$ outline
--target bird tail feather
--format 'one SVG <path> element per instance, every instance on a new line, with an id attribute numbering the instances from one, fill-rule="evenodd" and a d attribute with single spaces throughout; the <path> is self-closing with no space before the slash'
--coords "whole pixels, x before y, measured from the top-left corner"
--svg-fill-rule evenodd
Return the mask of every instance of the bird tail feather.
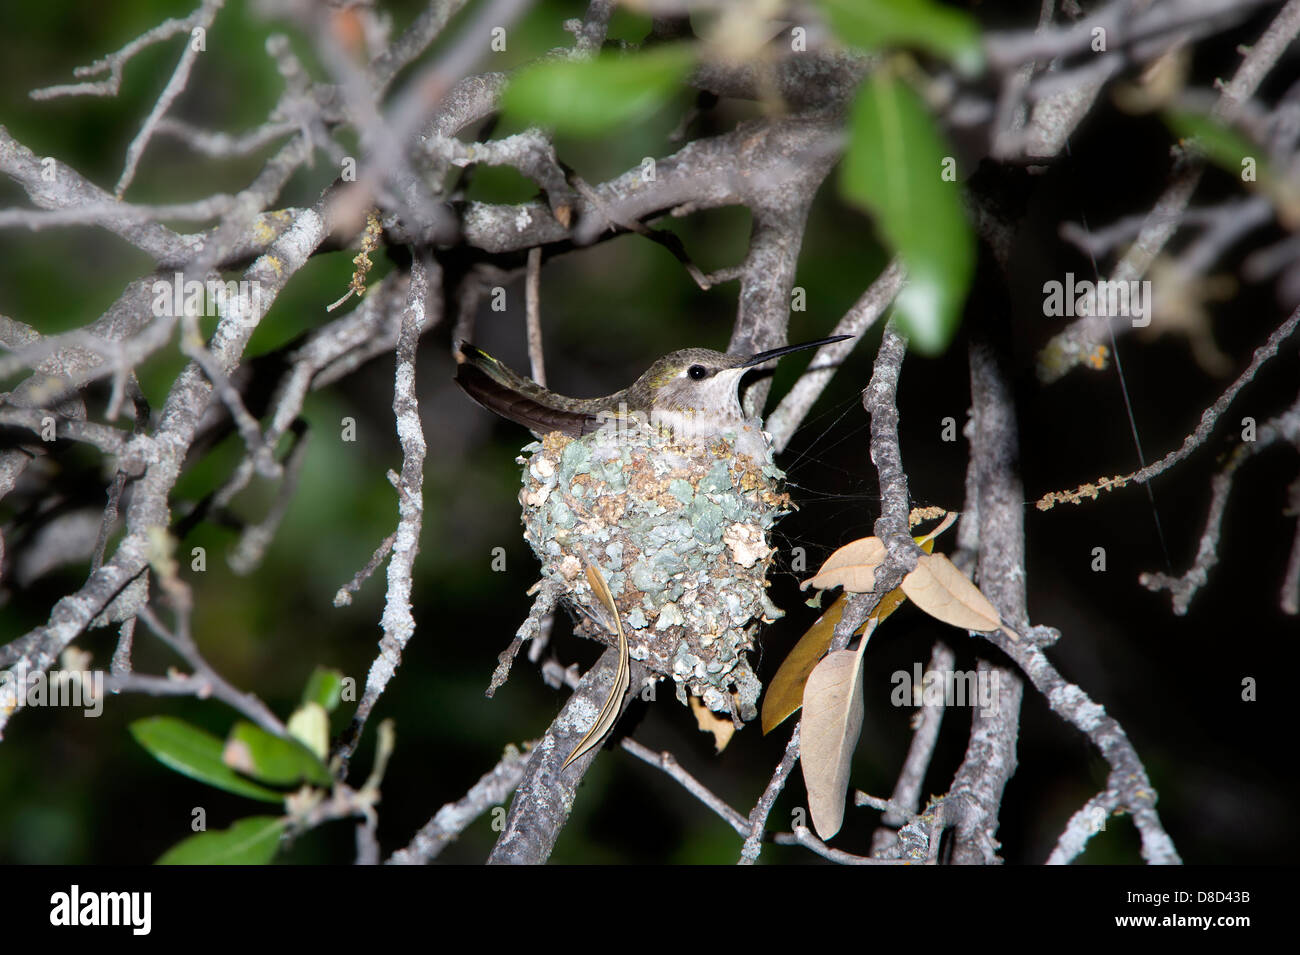
<path id="1" fill-rule="evenodd" d="M 459 349 L 461 359 L 455 381 L 469 397 L 486 409 L 525 426 L 540 436 L 555 430 L 575 437 L 596 430 L 598 422 L 594 414 L 556 407 L 548 391 L 536 383 L 519 375 L 482 350 L 466 342 L 460 342 Z"/>

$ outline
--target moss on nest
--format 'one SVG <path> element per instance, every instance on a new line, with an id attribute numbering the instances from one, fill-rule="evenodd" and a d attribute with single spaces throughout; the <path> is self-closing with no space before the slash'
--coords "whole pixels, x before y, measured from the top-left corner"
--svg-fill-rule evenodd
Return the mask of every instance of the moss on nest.
<path id="1" fill-rule="evenodd" d="M 770 450 L 762 463 L 736 453 L 730 439 L 720 438 L 708 445 L 673 445 L 657 434 L 610 429 L 573 439 L 556 432 L 524 448 L 521 500 L 526 539 L 541 562 L 544 576 L 560 583 L 579 614 L 578 633 L 608 644 L 616 643 L 612 620 L 592 594 L 584 575 L 583 558 L 601 566 L 622 617 L 631 657 L 676 682 L 678 699 L 685 705 L 688 693 L 700 697 L 711 710 L 731 715 L 737 723 L 754 719 L 760 686 L 746 659 L 759 624 L 783 615 L 767 598 L 767 572 L 775 552 L 767 541 L 772 524 L 790 508 L 790 498 L 779 489 L 784 475 L 773 463 Z"/>

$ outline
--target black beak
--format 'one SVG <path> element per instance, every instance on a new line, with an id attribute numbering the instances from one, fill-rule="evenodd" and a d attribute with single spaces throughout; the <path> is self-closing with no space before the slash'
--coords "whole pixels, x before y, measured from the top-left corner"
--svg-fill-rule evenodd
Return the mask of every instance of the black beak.
<path id="1" fill-rule="evenodd" d="M 797 351 L 816 347 L 850 339 L 852 335 L 841 335 L 824 339 L 780 347 L 755 354 L 738 367 L 746 368 L 755 366 Z"/>

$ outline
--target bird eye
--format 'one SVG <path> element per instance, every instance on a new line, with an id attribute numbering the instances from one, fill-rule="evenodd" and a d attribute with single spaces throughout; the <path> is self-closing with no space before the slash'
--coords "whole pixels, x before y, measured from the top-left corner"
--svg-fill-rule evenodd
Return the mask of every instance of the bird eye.
<path id="1" fill-rule="evenodd" d="M 704 366 L 698 365 L 691 365 L 688 370 L 687 373 L 690 378 L 697 381 L 704 379 L 708 375 L 708 371 Z"/>

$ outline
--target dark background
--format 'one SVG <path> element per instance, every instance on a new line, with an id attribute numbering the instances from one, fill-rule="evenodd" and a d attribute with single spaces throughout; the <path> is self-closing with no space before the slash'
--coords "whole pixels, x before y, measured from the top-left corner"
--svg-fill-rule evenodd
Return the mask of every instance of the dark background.
<path id="1" fill-rule="evenodd" d="M 1037 384 L 1032 357 L 1065 320 L 1042 317 L 1042 283 L 1069 270 L 1091 279 L 1092 264 L 1058 237 L 1059 224 L 1085 216 L 1093 229 L 1150 208 L 1168 180 L 1170 134 L 1157 117 L 1125 115 L 1103 97 L 1071 141 L 1071 156 L 1038 175 L 1010 172 L 1004 185 L 1025 204 L 1008 280 L 985 251 L 960 338 L 940 359 L 908 358 L 899 395 L 903 455 L 915 504 L 961 508 L 967 444 L 941 442 L 942 418 L 967 419 L 966 334 L 980 328 L 1006 347 L 1020 405 L 1031 620 L 1063 630 L 1051 660 L 1126 727 L 1159 793 L 1161 817 L 1187 863 L 1290 862 L 1298 827 L 1287 798 L 1294 780 L 1294 709 L 1283 692 L 1296 667 L 1298 626 L 1278 611 L 1278 592 L 1295 528 L 1284 512 L 1296 454 L 1278 446 L 1241 470 L 1229 505 L 1217 565 L 1185 618 L 1136 583 L 1139 572 L 1168 569 L 1147 493 L 1135 487 L 1041 514 L 1030 502 L 1042 494 L 1139 466 L 1116 371 L 1076 372 L 1050 388 Z M 374 717 L 396 719 L 398 745 L 384 782 L 379 834 L 386 854 L 496 763 L 504 744 L 538 738 L 564 701 L 523 658 L 494 700 L 482 696 L 498 655 L 527 611 L 538 566 L 520 537 L 515 456 L 529 435 L 472 405 L 451 383 L 450 326 L 427 334 L 418 359 L 419 397 L 429 448 L 414 607 L 418 630 Z M 311 447 L 301 489 L 262 568 L 241 579 L 223 563 L 233 532 L 202 524 L 179 547 L 207 546 L 208 573 L 188 576 L 196 596 L 195 637 L 216 669 L 287 717 L 315 664 L 338 667 L 362 685 L 379 636 L 383 571 L 342 611 L 330 601 L 396 524 L 396 498 L 384 472 L 401 464 L 391 414 L 392 355 L 308 400 Z M 217 702 L 111 698 L 97 721 L 56 709 L 27 709 L 11 723 L 0 751 L 0 862 L 149 862 L 188 833 L 191 808 L 205 806 L 211 828 L 264 809 L 178 776 L 152 760 L 126 732 L 132 719 L 168 712 L 224 735 L 234 715 Z M 725 348 L 735 313 L 735 282 L 702 293 L 665 249 L 630 235 L 546 263 L 541 279 L 550 386 L 579 396 L 623 388 L 657 355 L 687 345 Z M 176 39 L 132 61 L 117 99 L 28 100 L 29 89 L 57 83 L 188 3 L 50 1 L 6 6 L 0 42 L 0 121 L 37 153 L 55 155 L 111 190 L 128 144 L 180 55 Z M 845 365 L 783 459 L 800 510 L 781 522 L 772 597 L 788 616 L 764 632 L 757 670 L 766 679 L 815 617 L 788 568 L 790 546 L 804 545 L 812 569 L 837 546 L 869 533 L 880 506 L 860 398 L 880 331 L 872 331 Z M 615 750 L 595 762 L 552 859 L 558 862 L 731 862 L 740 854 L 736 834 L 663 774 Z M 148 262 L 107 232 L 61 228 L 0 234 L 0 310 L 47 333 L 77 327 L 97 316 Z M 1106 783 L 1107 764 L 1029 688 L 1022 714 L 1018 769 L 1007 790 L 999 836 L 1009 863 L 1042 862 L 1071 814 Z M 934 640 L 947 640 L 965 669 L 987 648 L 905 606 L 874 639 L 866 660 L 867 717 L 853 772 L 853 785 L 886 797 L 907 749 L 911 711 L 890 707 L 891 673 L 927 660 Z M 1192 561 L 1209 503 L 1209 479 L 1238 439 L 1243 415 L 1262 422 L 1291 403 L 1300 374 L 1293 340 L 1238 399 L 1204 448 L 1153 485 L 1169 559 L 1178 574 Z M 824 336 L 885 262 L 869 219 L 840 203 L 831 176 L 815 204 L 799 265 L 808 311 L 791 315 L 791 341 Z M 279 94 L 279 79 L 261 47 L 269 28 L 235 1 L 221 14 L 177 114 L 233 132 L 258 123 Z M 1201 372 L 1182 337 L 1121 338 L 1119 352 L 1148 462 L 1177 447 L 1228 382 Z M 668 750 L 742 814 L 752 806 L 784 749 L 788 725 L 765 739 L 753 724 L 720 756 L 667 691 L 627 729 L 648 746 Z M 241 187 L 261 162 L 208 161 L 161 137 L 151 147 L 128 199 L 171 202 Z M 256 334 L 248 355 L 265 354 L 327 319 L 323 308 L 346 288 L 352 252 L 320 255 L 295 278 Z M 679 147 L 667 140 L 690 96 L 608 141 L 559 141 L 559 156 L 592 183 Z M 1215 337 L 1238 371 L 1293 307 L 1269 286 L 1247 286 L 1213 312 Z M 749 213 L 726 209 L 668 221 L 704 271 L 738 263 L 748 243 Z M 43 622 L 55 601 L 85 581 L 86 566 L 64 568 L 0 603 L 0 642 Z M 512 67 L 570 39 L 559 24 L 584 12 L 580 3 L 541 3 L 510 35 L 510 50 L 491 69 Z M 507 313 L 481 313 L 477 344 L 525 370 L 521 279 L 509 286 Z M 1230 76 L 1268 12 L 1196 50 L 1194 83 Z M 240 451 L 235 437 L 184 476 L 173 497 L 176 514 L 220 483 Z M 926 792 L 943 793 L 964 752 L 969 712 L 949 709 Z M 289 861 L 350 861 L 352 825 L 334 824 L 306 835 L 279 858 Z M 1114 818 L 1081 858 L 1086 863 L 1139 862 L 1138 839 L 1128 819 Z M 73 452 L 57 462 L 63 484 L 100 500 L 106 479 L 94 456 Z M 511 171 L 481 170 L 469 196 L 507 202 L 530 198 L 535 189 Z M 142 382 L 156 411 L 182 362 L 174 345 L 149 361 Z M 440 857 L 447 862 L 482 862 L 496 835 L 483 817 Z M 599 655 L 560 619 L 548 654 L 584 668 Z M 851 810 L 836 847 L 865 852 L 877 813 Z M 725 101 L 690 133 L 726 130 L 755 107 Z M 281 204 L 308 204 L 334 173 L 318 167 L 316 177 L 297 176 Z M 1035 3 L 975 9 L 988 23 L 1033 24 Z M 139 631 L 135 666 L 144 673 L 179 664 Z M 796 773 L 771 817 L 783 829 L 805 793 Z M 1239 184 L 1211 170 L 1193 204 L 1233 194 Z M 274 489 L 256 484 L 234 507 L 251 518 L 262 515 Z M 96 631 L 77 642 L 106 667 L 116 632 Z M 1269 101 L 1296 78 L 1294 52 L 1260 92 Z M 610 37 L 638 42 L 647 22 L 620 12 Z M 782 395 L 807 360 L 798 355 L 780 363 L 774 393 Z M 766 862 L 819 862 L 805 850 L 767 847 Z M 373 751 L 373 720 L 352 771 L 363 778 Z M 341 417 L 357 418 L 357 443 L 339 441 Z M 419 4 L 388 3 L 401 30 Z M 5 181 L 0 206 L 26 205 L 25 196 Z M 1259 702 L 1242 702 L 1243 678 L 1257 679 Z M 1096 546 L 1107 549 L 1108 571 L 1089 570 Z M 507 571 L 491 571 L 492 548 L 506 548 Z M 1251 236 L 1242 250 L 1282 233 Z"/>

